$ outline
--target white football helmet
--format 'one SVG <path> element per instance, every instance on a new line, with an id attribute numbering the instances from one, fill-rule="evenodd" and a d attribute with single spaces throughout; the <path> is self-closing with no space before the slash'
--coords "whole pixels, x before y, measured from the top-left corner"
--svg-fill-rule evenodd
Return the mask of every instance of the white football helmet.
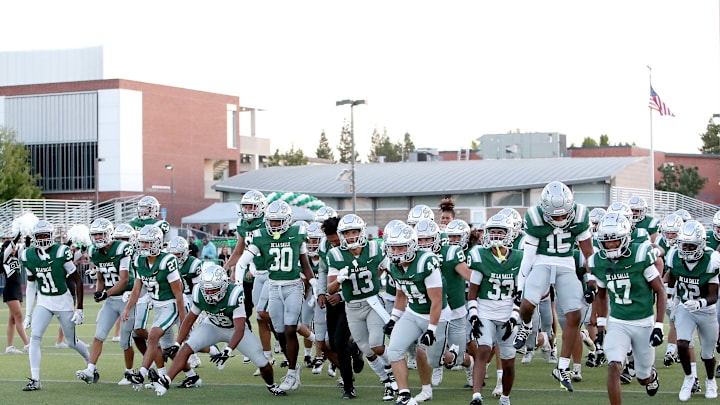
<path id="1" fill-rule="evenodd" d="M 143 196 L 138 203 L 137 208 L 138 217 L 142 220 L 152 219 L 156 219 L 160 212 L 160 204 L 156 198 L 152 196 Z"/>
<path id="2" fill-rule="evenodd" d="M 431 208 L 426 205 L 420 204 L 412 208 L 408 214 L 407 221 L 407 225 L 415 226 L 422 218 L 429 219 L 434 221 L 434 214 Z"/>
<path id="3" fill-rule="evenodd" d="M 553 181 L 545 186 L 541 193 L 541 200 L 540 205 L 543 212 L 545 221 L 555 228 L 563 229 L 571 223 L 575 217 L 575 205 L 573 193 L 566 185 L 558 181 Z M 564 218 L 559 220 L 554 218 L 564 216 Z"/>
<path id="4" fill-rule="evenodd" d="M 597 238 L 600 250 L 599 254 L 601 258 L 617 259 L 630 255 L 629 246 L 631 242 L 632 227 L 628 218 L 616 212 L 608 212 L 602 218 L 597 230 Z M 607 246 L 606 243 L 620 240 L 620 245 L 615 247 Z"/>
<path id="5" fill-rule="evenodd" d="M 337 229 L 337 233 L 340 240 L 340 248 L 345 250 L 358 248 L 359 247 L 364 247 L 367 243 L 366 225 L 363 219 L 354 214 L 347 214 L 340 219 Z M 344 233 L 351 230 L 359 230 L 359 235 L 354 240 L 348 239 Z"/>
<path id="6" fill-rule="evenodd" d="M 145 225 L 140 231 L 137 237 L 138 249 L 138 254 L 141 256 L 158 256 L 162 248 L 163 240 L 164 235 L 160 228 L 154 225 Z"/>
<path id="7" fill-rule="evenodd" d="M 292 222 L 292 210 L 289 204 L 282 200 L 277 200 L 268 205 L 265 211 L 264 218 L 264 222 L 268 233 L 272 235 L 276 232 L 283 233 L 288 230 Z M 271 226 L 271 221 L 281 221 L 280 225 L 276 226 Z"/>
<path id="8" fill-rule="evenodd" d="M 685 222 L 692 220 L 692 216 L 691 215 L 687 210 L 683 209 L 679 209 L 674 212 L 674 213 L 681 217 Z"/>
<path id="9" fill-rule="evenodd" d="M 497 213 L 506 216 L 512 221 L 513 225 L 513 233 L 511 236 L 513 240 L 520 236 L 521 231 L 522 233 L 523 222 L 523 218 L 518 211 L 513 208 L 505 208 Z"/>
<path id="10" fill-rule="evenodd" d="M 699 260 L 703 257 L 706 244 L 706 230 L 702 224 L 694 220 L 686 221 L 678 235 L 676 244 L 678 256 L 687 261 L 692 262 Z"/>
<path id="11" fill-rule="evenodd" d="M 590 231 L 594 236 L 597 231 L 597 227 L 602 217 L 607 211 L 602 208 L 594 208 L 589 212 Z"/>
<path id="12" fill-rule="evenodd" d="M 329 206 L 324 206 L 320 208 L 315 212 L 314 221 L 321 223 L 330 218 L 337 218 L 338 215 L 335 209 Z"/>
<path id="13" fill-rule="evenodd" d="M 319 256 L 318 254 L 320 243 L 324 235 L 322 228 L 322 224 L 318 222 L 313 222 L 308 225 L 307 230 L 307 240 L 306 244 L 308 251 L 307 255 L 311 257 Z"/>
<path id="14" fill-rule="evenodd" d="M 627 203 L 621 202 L 614 202 L 607 208 L 607 213 L 616 213 L 623 216 L 629 220 L 633 228 L 635 224 L 633 221 L 633 215 L 632 211 Z"/>
<path id="15" fill-rule="evenodd" d="M 248 221 L 262 217 L 267 207 L 267 202 L 265 196 L 260 192 L 256 190 L 250 190 L 243 195 L 240 204 L 240 210 L 239 215 L 244 219 Z"/>
<path id="16" fill-rule="evenodd" d="M 189 244 L 186 239 L 180 236 L 175 236 L 169 240 L 167 246 L 166 251 L 171 254 L 175 255 L 177 258 L 179 268 L 182 267 L 188 258 L 189 254 Z"/>
<path id="17" fill-rule="evenodd" d="M 501 247 L 512 247 L 515 225 L 515 221 L 506 215 L 500 214 L 496 214 L 487 221 L 485 225 L 485 230 L 483 236 L 483 243 L 486 248 Z"/>
<path id="18" fill-rule="evenodd" d="M 418 249 L 436 253 L 441 249 L 440 230 L 438 224 L 431 220 L 423 218 L 415 225 L 415 229 L 418 240 Z M 421 243 L 421 239 L 433 239 L 429 242 Z"/>
<path id="19" fill-rule="evenodd" d="M 32 246 L 39 247 L 37 248 L 45 249 L 52 246 L 55 242 L 54 237 L 54 225 L 48 221 L 44 220 L 40 220 L 33 226 L 31 234 L 32 234 Z"/>
<path id="20" fill-rule="evenodd" d="M 720 211 L 719 211 L 714 214 L 712 221 L 713 229 L 712 228 L 713 236 L 714 236 L 716 240 L 720 240 Z"/>
<path id="21" fill-rule="evenodd" d="M 219 303 L 226 295 L 229 285 L 227 273 L 222 267 L 213 263 L 207 262 L 203 264 L 201 271 L 201 275 L 199 284 L 201 293 L 205 301 L 209 304 L 213 305 Z"/>
<path id="22" fill-rule="evenodd" d="M 399 264 L 412 262 L 415 259 L 418 248 L 417 235 L 413 227 L 403 223 L 396 223 L 392 228 L 388 229 L 385 235 L 385 242 L 387 251 L 387 255 L 392 262 L 399 265 Z M 406 245 L 407 249 L 403 252 L 394 253 L 392 247 L 401 247 Z"/>
<path id="23" fill-rule="evenodd" d="M 636 224 L 640 222 L 645 218 L 647 211 L 648 204 L 645 199 L 639 196 L 632 196 L 628 202 L 628 204 L 632 212 L 632 221 Z"/>
<path id="24" fill-rule="evenodd" d="M 678 234 L 679 234 L 684 224 L 684 222 L 681 217 L 675 214 L 670 214 L 664 218 L 660 225 L 660 227 L 663 239 L 669 247 L 675 246 L 677 241 Z"/>
<path id="25" fill-rule="evenodd" d="M 113 239 L 118 240 L 126 241 L 132 245 L 134 245 L 136 241 L 136 232 L 133 227 L 128 224 L 118 224 L 113 233 Z"/>
<path id="26" fill-rule="evenodd" d="M 456 219 L 447 224 L 445 232 L 448 236 L 448 245 L 456 245 L 465 248 L 469 242 L 471 230 L 469 225 L 463 220 L 459 219 Z M 459 239 L 453 239 L 454 236 L 459 236 Z"/>
<path id="27" fill-rule="evenodd" d="M 89 230 L 91 241 L 95 248 L 101 249 L 109 245 L 113 242 L 112 236 L 114 232 L 112 223 L 108 220 L 104 218 L 97 218 L 91 223 Z M 102 238 L 98 238 L 94 235 L 102 235 Z"/>

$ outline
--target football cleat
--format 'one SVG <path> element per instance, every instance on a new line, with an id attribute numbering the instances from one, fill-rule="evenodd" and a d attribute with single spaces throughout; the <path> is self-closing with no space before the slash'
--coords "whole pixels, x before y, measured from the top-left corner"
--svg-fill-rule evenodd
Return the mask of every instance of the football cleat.
<path id="1" fill-rule="evenodd" d="M 298 380 L 294 374 L 287 373 L 283 378 L 279 387 L 282 391 L 289 391 L 295 389 L 296 385 L 298 385 Z"/>
<path id="2" fill-rule="evenodd" d="M 693 386 L 696 379 L 690 375 L 685 375 L 679 394 L 679 400 L 683 402 L 688 401 L 692 395 Z"/>
<path id="3" fill-rule="evenodd" d="M 501 397 L 499 401 L 499 405 L 511 405 L 509 397 Z"/>
<path id="4" fill-rule="evenodd" d="M 27 384 L 23 389 L 23 391 L 34 391 L 41 390 L 42 386 L 39 380 L 36 380 L 29 378 L 29 382 Z"/>
<path id="5" fill-rule="evenodd" d="M 663 365 L 666 367 L 670 367 L 674 363 L 678 362 L 678 358 L 675 354 L 668 352 L 669 353 L 665 353 L 663 360 Z"/>
<path id="6" fill-rule="evenodd" d="M 189 388 L 198 387 L 198 388 L 202 386 L 202 381 L 199 375 L 195 375 L 190 377 L 187 377 L 176 387 L 181 388 Z"/>
<path id="7" fill-rule="evenodd" d="M 395 400 L 395 395 L 396 391 L 393 387 L 392 381 L 391 383 L 388 378 L 384 384 L 384 393 L 382 399 L 382 400 L 386 402 Z"/>
<path id="8" fill-rule="evenodd" d="M 443 369 L 442 367 L 438 367 L 433 369 L 432 373 L 431 382 L 432 386 L 439 386 L 441 383 L 443 379 L 443 373 L 444 375 Z"/>
<path id="9" fill-rule="evenodd" d="M 649 396 L 653 396 L 658 392 L 660 384 L 659 383 L 657 371 L 653 366 L 652 370 L 654 374 L 654 377 L 652 381 L 645 386 L 646 392 Z"/>
<path id="10" fill-rule="evenodd" d="M 406 391 L 398 395 L 396 402 L 396 405 L 417 405 L 417 402 L 411 397 L 410 393 Z"/>
<path id="11" fill-rule="evenodd" d="M 289 362 L 286 358 L 281 361 L 280 366 L 281 368 L 285 368 L 289 366 Z"/>
<path id="12" fill-rule="evenodd" d="M 280 389 L 280 387 L 276 384 L 274 384 L 270 386 L 267 386 L 268 391 L 275 396 L 286 396 L 286 392 Z"/>
<path id="13" fill-rule="evenodd" d="M 345 400 L 348 400 L 355 399 L 357 396 L 355 389 L 353 388 L 352 390 L 348 391 L 344 391 L 343 394 L 342 398 Z"/>
<path id="14" fill-rule="evenodd" d="M 8 354 L 24 354 L 24 352 L 18 349 L 13 346 L 8 346 L 6 349 L 5 353 Z"/>
<path id="15" fill-rule="evenodd" d="M 568 369 L 562 370 L 555 367 L 552 371 L 552 375 L 556 380 L 560 382 L 561 388 L 567 391 L 572 392 L 574 391 L 571 380 L 571 373 Z"/>
<path id="16" fill-rule="evenodd" d="M 311 356 L 307 355 L 305 356 L 304 357 L 304 364 L 306 368 L 312 368 L 313 366 L 313 364 Z"/>
<path id="17" fill-rule="evenodd" d="M 97 383 L 98 382 L 100 377 L 97 369 L 91 374 L 86 370 L 78 370 L 76 373 L 76 377 L 81 380 L 89 384 Z"/>
<path id="18" fill-rule="evenodd" d="M 700 385 L 699 380 L 696 376 L 694 379 L 694 382 L 692 388 L 692 394 L 698 393 L 702 390 Z"/>
<path id="19" fill-rule="evenodd" d="M 580 371 L 578 370 L 573 370 L 572 373 L 572 378 L 571 376 L 572 381 L 577 382 L 583 381 L 582 380 L 582 376 Z"/>
<path id="20" fill-rule="evenodd" d="M 324 363 L 324 358 L 322 357 L 317 357 L 313 360 L 312 365 L 312 374 L 318 375 L 317 374 L 322 374 L 322 371 Z"/>
<path id="21" fill-rule="evenodd" d="M 557 364 L 558 362 L 557 353 L 557 349 L 556 347 L 552 349 L 548 358 L 548 363 L 553 364 Z"/>
<path id="22" fill-rule="evenodd" d="M 140 385 L 144 383 L 144 378 L 140 372 L 138 371 L 134 371 L 136 372 L 128 373 L 126 372 L 125 376 L 129 379 L 131 383 L 136 385 Z"/>
<path id="23" fill-rule="evenodd" d="M 531 363 L 533 358 L 534 358 L 534 351 L 532 350 L 527 350 L 525 354 L 523 356 L 521 362 L 523 364 L 527 364 Z"/>
<path id="24" fill-rule="evenodd" d="M 242 359 L 243 364 L 248 364 L 252 361 L 251 360 L 249 357 L 245 356 L 244 356 L 243 361 Z"/>
<path id="25" fill-rule="evenodd" d="M 706 379 L 706 386 L 705 397 L 709 399 L 713 399 L 718 397 L 717 387 L 717 383 L 715 379 L 711 379 Z"/>
<path id="26" fill-rule="evenodd" d="M 588 348 L 588 350 L 592 352 L 596 350 L 595 344 L 593 340 L 594 339 L 591 339 L 587 330 L 583 329 L 580 333 L 581 333 L 582 341 L 584 345 Z"/>
<path id="27" fill-rule="evenodd" d="M 595 354 L 594 352 L 589 352 L 585 363 L 586 367 L 592 368 L 596 367 L 596 362 L 595 364 L 596 359 Z"/>
<path id="28" fill-rule="evenodd" d="M 627 384 L 631 383 L 633 378 L 635 374 L 634 366 L 634 362 L 628 362 L 623 369 L 620 378 L 622 384 Z"/>
<path id="29" fill-rule="evenodd" d="M 497 380 L 496 385 L 492 392 L 492 396 L 495 397 L 499 397 L 502 395 L 503 391 L 503 387 L 502 382 L 501 380 Z"/>
<path id="30" fill-rule="evenodd" d="M 360 352 L 359 348 L 351 352 L 353 373 L 357 374 L 361 373 L 364 368 L 365 362 L 361 352 Z"/>
<path id="31" fill-rule="evenodd" d="M 330 363 L 326 371 L 328 376 L 332 378 L 336 377 L 336 367 L 334 364 Z"/>
<path id="32" fill-rule="evenodd" d="M 470 405 L 483 405 L 483 403 L 482 399 L 472 399 L 470 403 Z"/>
<path id="33" fill-rule="evenodd" d="M 195 352 L 189 356 L 188 360 L 188 364 L 192 369 L 200 367 L 202 363 L 200 359 Z"/>
<path id="34" fill-rule="evenodd" d="M 419 394 L 414 397 L 415 402 L 419 403 L 428 401 L 432 400 L 433 396 L 432 391 L 430 391 L 422 390 Z"/>
<path id="35" fill-rule="evenodd" d="M 126 376 L 125 374 L 120 381 L 118 381 L 117 385 L 124 386 L 132 384 L 127 375 L 128 372 L 126 372 Z"/>
<path id="36" fill-rule="evenodd" d="M 526 327 L 523 323 L 519 323 L 519 328 L 514 341 L 513 347 L 517 350 L 525 346 L 527 340 L 532 331 L 532 327 Z"/>

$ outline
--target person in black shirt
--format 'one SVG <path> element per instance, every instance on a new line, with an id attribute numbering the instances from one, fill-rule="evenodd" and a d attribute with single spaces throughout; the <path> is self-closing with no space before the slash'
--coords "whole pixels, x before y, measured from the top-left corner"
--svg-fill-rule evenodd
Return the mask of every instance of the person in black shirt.
<path id="1" fill-rule="evenodd" d="M 7 354 L 24 354 L 29 346 L 29 340 L 26 334 L 23 324 L 22 309 L 21 304 L 23 296 L 21 285 L 22 270 L 18 256 L 17 247 L 19 236 L 13 241 L 8 240 L 4 242 L 1 247 L 3 263 L 3 269 L 1 273 L 5 276 L 6 280 L 5 287 L 3 291 L 3 301 L 8 305 L 10 316 L 8 323 L 7 338 L 8 345 L 5 352 Z M 13 346 L 14 336 L 15 329 L 19 337 L 23 340 L 24 346 L 23 350 L 18 349 Z"/>

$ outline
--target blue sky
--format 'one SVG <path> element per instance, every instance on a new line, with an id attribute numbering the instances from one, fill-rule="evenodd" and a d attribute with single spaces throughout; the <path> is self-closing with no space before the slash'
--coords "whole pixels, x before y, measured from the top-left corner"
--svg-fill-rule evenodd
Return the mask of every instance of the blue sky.
<path id="1" fill-rule="evenodd" d="M 258 114 L 257 135 L 272 139 L 272 149 L 288 150 L 292 144 L 313 156 L 322 129 L 335 147 L 344 118 L 349 118 L 349 107 L 335 107 L 336 99 L 369 99 L 369 104 L 355 108 L 355 133 L 361 157 L 365 161 L 373 128 L 386 129 L 392 140 L 398 140 L 409 131 L 416 146 L 443 149 L 466 147 L 481 134 L 514 131 L 558 131 L 567 135 L 569 143 L 581 144 L 583 137 L 607 134 L 612 142 L 634 142 L 641 147 L 650 147 L 648 64 L 653 68 L 653 87 L 677 117 L 653 117 L 654 149 L 695 154 L 709 118 L 720 111 L 720 13 L 717 1 L 636 0 L 632 1 L 394 1 L 204 1 L 28 1 L 3 3 L 3 30 L 14 34 L 0 41 L 0 51 L 69 48 L 100 45 L 105 46 L 105 77 L 143 81 L 239 96 L 243 105 L 266 109 Z"/>

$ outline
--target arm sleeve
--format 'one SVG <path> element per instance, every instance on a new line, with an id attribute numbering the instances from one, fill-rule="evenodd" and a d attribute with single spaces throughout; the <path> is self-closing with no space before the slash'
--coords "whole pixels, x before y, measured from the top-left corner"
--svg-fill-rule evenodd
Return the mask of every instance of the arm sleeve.
<path id="1" fill-rule="evenodd" d="M 318 268 L 318 276 L 317 274 L 318 281 L 317 288 L 318 286 L 317 295 L 323 295 L 327 293 L 327 277 L 328 273 L 327 264 L 321 257 Z"/>
<path id="2" fill-rule="evenodd" d="M 36 281 L 28 281 L 26 288 L 26 317 L 32 314 L 33 309 L 36 297 L 36 293 L 37 289 Z"/>
<path id="3" fill-rule="evenodd" d="M 523 252 L 523 257 L 521 262 L 520 271 L 521 275 L 526 277 L 528 275 L 535 260 L 538 245 L 538 239 L 535 237 L 526 234 L 525 239 L 525 244 Z"/>
<path id="4" fill-rule="evenodd" d="M 424 279 L 424 281 L 426 288 L 442 288 L 442 276 L 440 270 L 435 270 L 437 271 L 432 271 L 432 272 L 429 276 Z"/>
<path id="5" fill-rule="evenodd" d="M 202 312 L 200 308 L 196 305 L 193 303 L 190 309 L 191 312 L 196 315 L 200 315 L 201 311 Z"/>
<path id="6" fill-rule="evenodd" d="M 234 309 L 233 312 L 232 318 L 234 319 L 241 318 L 245 318 L 246 316 L 244 305 L 240 305 Z"/>
<path id="7" fill-rule="evenodd" d="M 76 267 L 74 263 L 71 261 L 66 261 L 63 266 L 65 270 L 67 275 L 69 275 L 75 272 L 76 271 Z"/>
<path id="8" fill-rule="evenodd" d="M 129 271 L 130 265 L 130 261 L 132 259 L 128 256 L 124 256 L 126 257 L 121 258 L 119 265 L 119 271 Z"/>
<path id="9" fill-rule="evenodd" d="M 471 273 L 470 282 L 473 284 L 480 285 L 480 282 L 481 284 L 483 278 L 483 274 L 479 271 L 472 271 Z"/>

